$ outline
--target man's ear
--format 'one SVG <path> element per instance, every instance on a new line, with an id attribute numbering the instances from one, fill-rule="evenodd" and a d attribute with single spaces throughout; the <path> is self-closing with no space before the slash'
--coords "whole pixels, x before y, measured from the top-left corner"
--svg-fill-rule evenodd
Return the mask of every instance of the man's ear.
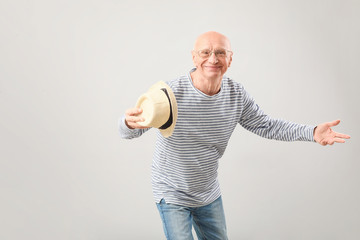
<path id="1" fill-rule="evenodd" d="M 195 68 L 196 66 L 196 60 L 195 62 L 196 55 L 194 50 L 192 50 L 192 52 L 191 50 L 192 58 Z"/>
<path id="2" fill-rule="evenodd" d="M 232 62 L 232 55 L 231 53 L 228 65 L 229 68 Z"/>

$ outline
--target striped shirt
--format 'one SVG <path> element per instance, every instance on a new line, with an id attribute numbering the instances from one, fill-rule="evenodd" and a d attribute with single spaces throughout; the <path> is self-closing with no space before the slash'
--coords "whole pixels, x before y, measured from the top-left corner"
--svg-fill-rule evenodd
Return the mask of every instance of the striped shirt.
<path id="1" fill-rule="evenodd" d="M 155 201 L 159 203 L 163 197 L 169 203 L 190 207 L 197 207 L 206 205 L 211 203 L 221 195 L 217 174 L 218 166 L 218 161 L 224 153 L 230 137 L 237 123 L 246 129 L 262 137 L 285 141 L 314 141 L 313 136 L 314 126 L 302 125 L 278 119 L 273 119 L 264 113 L 245 90 L 241 84 L 223 76 L 220 92 L 213 96 L 209 96 L 194 88 L 190 74 L 166 83 L 173 89 L 178 105 L 178 119 L 172 136 L 164 138 L 158 130 L 152 167 L 152 184 Z M 129 139 L 140 136 L 149 129 L 128 129 L 124 122 L 124 116 L 119 122 L 119 129 L 121 137 Z"/>

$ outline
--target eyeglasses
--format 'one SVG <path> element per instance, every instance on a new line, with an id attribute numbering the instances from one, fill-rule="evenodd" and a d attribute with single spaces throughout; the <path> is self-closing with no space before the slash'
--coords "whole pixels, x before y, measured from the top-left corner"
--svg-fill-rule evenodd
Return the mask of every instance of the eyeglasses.
<path id="1" fill-rule="evenodd" d="M 226 58 L 226 57 L 231 55 L 233 52 L 229 50 L 223 49 L 216 49 L 212 51 L 209 49 L 198 50 L 197 52 L 200 57 L 205 59 L 208 58 L 214 53 L 217 58 Z"/>

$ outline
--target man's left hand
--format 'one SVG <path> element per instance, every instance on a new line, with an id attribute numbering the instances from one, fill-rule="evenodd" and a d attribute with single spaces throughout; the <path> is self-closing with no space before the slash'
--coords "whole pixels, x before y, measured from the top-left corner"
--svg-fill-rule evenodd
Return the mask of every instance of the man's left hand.
<path id="1" fill-rule="evenodd" d="M 340 120 L 335 120 L 337 121 L 323 123 L 317 126 L 314 130 L 314 140 L 318 143 L 324 146 L 327 145 L 332 145 L 336 142 L 339 143 L 343 143 L 346 141 L 343 139 L 348 139 L 351 137 L 348 135 L 336 132 L 331 129 L 331 127 L 338 125 L 340 122 Z"/>

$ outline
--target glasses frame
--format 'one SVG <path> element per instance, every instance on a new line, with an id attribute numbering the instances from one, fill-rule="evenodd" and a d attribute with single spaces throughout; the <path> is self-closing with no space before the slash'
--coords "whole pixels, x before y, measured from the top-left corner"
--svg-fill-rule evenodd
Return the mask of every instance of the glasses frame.
<path id="1" fill-rule="evenodd" d="M 215 52 L 215 51 L 220 50 L 225 50 L 226 52 L 230 52 L 230 55 L 226 54 L 227 55 L 223 58 L 225 58 L 232 55 L 234 53 L 230 50 L 224 49 L 217 49 L 210 51 L 210 50 L 211 49 L 203 49 L 201 50 L 192 50 L 195 51 L 198 55 L 198 56 L 202 58 L 203 59 L 207 59 L 211 57 L 213 53 L 214 55 L 215 53 L 215 57 L 217 58 L 221 58 L 222 57 L 218 57 L 216 53 Z M 200 54 L 201 51 L 205 51 L 203 50 L 208 50 L 211 52 L 208 54 L 210 55 L 206 57 L 202 57 Z"/>

